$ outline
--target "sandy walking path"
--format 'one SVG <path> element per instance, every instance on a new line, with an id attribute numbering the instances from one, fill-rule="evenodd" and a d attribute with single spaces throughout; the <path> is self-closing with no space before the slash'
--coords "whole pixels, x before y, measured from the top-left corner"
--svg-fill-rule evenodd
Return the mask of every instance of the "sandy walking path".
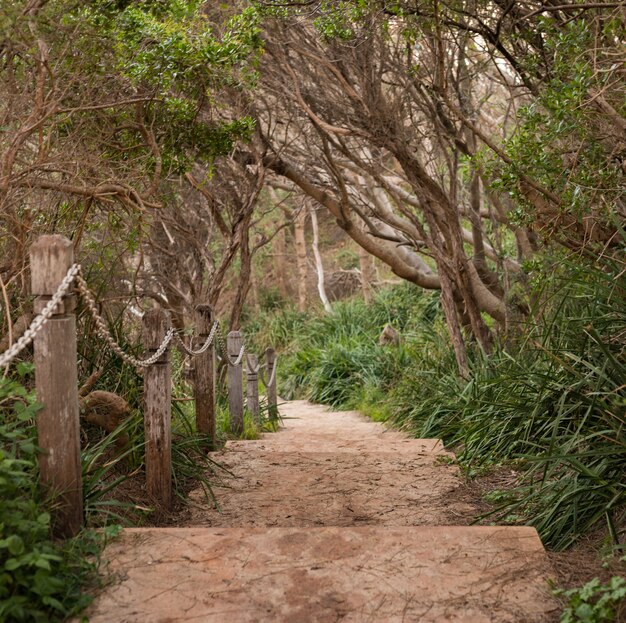
<path id="1" fill-rule="evenodd" d="M 201 504 L 182 525 L 223 527 L 264 526 L 351 526 L 374 525 L 396 526 L 437 525 L 466 525 L 476 516 L 475 510 L 466 500 L 458 468 L 451 464 L 452 455 L 444 450 L 440 441 L 411 439 L 396 431 L 391 431 L 355 412 L 333 412 L 304 401 L 293 401 L 282 404 L 283 427 L 278 433 L 266 435 L 261 440 L 230 442 L 214 458 L 232 472 L 235 478 L 224 478 L 223 485 L 214 488 L 221 510 L 209 509 Z"/>
<path id="2" fill-rule="evenodd" d="M 468 526 L 476 511 L 465 493 L 458 469 L 438 440 L 414 440 L 375 423 L 354 412 L 333 412 L 301 400 L 281 405 L 284 428 L 257 441 L 231 442 L 213 457 L 233 473 L 215 491 L 221 510 L 203 504 L 200 495 L 192 494 L 196 506 L 176 528 L 129 529 L 105 551 L 109 567 L 118 579 L 101 594 L 86 614 L 93 623 L 125 622 L 290 623 L 381 622 L 538 623 L 553 620 L 554 606 L 546 581 L 551 572 L 536 530 L 524 527 Z"/>

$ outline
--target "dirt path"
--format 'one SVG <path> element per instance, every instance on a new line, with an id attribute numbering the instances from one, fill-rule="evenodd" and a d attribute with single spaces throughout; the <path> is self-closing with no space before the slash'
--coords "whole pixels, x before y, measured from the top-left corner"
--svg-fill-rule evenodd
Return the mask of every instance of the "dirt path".
<path id="1" fill-rule="evenodd" d="M 230 442 L 215 458 L 237 477 L 224 479 L 224 487 L 216 487 L 215 492 L 220 504 L 220 511 L 206 509 L 206 504 L 194 509 L 183 525 L 223 527 L 264 526 L 342 526 L 377 525 L 391 526 L 444 525 L 466 525 L 476 516 L 475 508 L 465 502 L 457 466 L 450 465 L 451 453 L 445 452 L 439 440 L 416 440 L 372 422 L 355 412 L 330 412 L 304 401 L 292 401 L 281 406 L 284 428 L 278 433 L 257 441 Z"/>
<path id="2" fill-rule="evenodd" d="M 125 530 L 124 536 L 106 549 L 106 557 L 119 580 L 106 590 L 87 613 L 93 623 L 203 621 L 214 623 L 261 623 L 402 622 L 534 623 L 551 620 L 554 608 L 546 583 L 550 570 L 541 544 L 533 528 L 467 526 L 475 510 L 468 500 L 456 468 L 438 440 L 411 440 L 353 412 L 334 413 L 299 400 L 282 405 L 285 428 L 260 440 L 229 443 L 215 458 L 234 474 L 216 489 L 222 512 L 204 506 L 199 495 L 192 495 L 196 505 L 178 528 Z"/>

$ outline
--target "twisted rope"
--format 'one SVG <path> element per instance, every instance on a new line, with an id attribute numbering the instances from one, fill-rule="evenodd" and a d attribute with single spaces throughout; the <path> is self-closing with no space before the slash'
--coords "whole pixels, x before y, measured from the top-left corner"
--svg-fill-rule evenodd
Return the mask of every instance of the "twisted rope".
<path id="1" fill-rule="evenodd" d="M 234 367 L 239 366 L 242 362 L 245 352 L 245 345 L 242 344 L 240 351 L 235 361 L 233 362 L 230 360 L 230 356 L 228 356 L 228 363 Z"/>
<path id="2" fill-rule="evenodd" d="M 177 347 L 188 356 L 193 357 L 203 354 L 209 349 L 213 342 L 219 327 L 219 323 L 215 321 L 207 338 L 203 344 L 198 350 L 194 350 L 186 345 L 180 335 L 177 332 L 174 337 Z"/>
<path id="3" fill-rule="evenodd" d="M 250 373 L 254 374 L 258 374 L 261 367 L 261 366 L 257 361 L 257 365 L 256 367 L 252 366 L 250 358 L 250 355 L 246 354 L 246 360 L 248 369 Z"/>
<path id="4" fill-rule="evenodd" d="M 225 359 L 229 360 L 228 353 L 227 355 L 227 350 L 222 333 L 221 328 L 221 326 L 218 326 L 218 333 L 217 331 L 218 342 L 219 348 L 222 354 L 221 360 Z"/>
<path id="5" fill-rule="evenodd" d="M 54 313 L 57 307 L 62 300 L 68 293 L 72 284 L 79 274 L 81 268 L 79 264 L 73 264 L 70 268 L 51 299 L 37 317 L 35 317 L 23 335 L 7 350 L 0 357 L 0 367 L 10 364 L 17 355 L 31 343 L 37 334 L 43 327 Z"/>
<path id="6" fill-rule="evenodd" d="M 271 386 L 275 383 L 276 377 L 277 368 L 278 360 L 278 356 L 276 356 L 273 367 L 271 376 L 268 385 Z"/>
<path id="7" fill-rule="evenodd" d="M 73 283 L 76 282 L 76 288 L 84 303 L 96 327 L 96 334 L 105 341 L 111 350 L 125 362 L 136 368 L 147 367 L 157 362 L 173 340 L 180 350 L 190 357 L 194 357 L 205 353 L 213 343 L 216 337 L 224 359 L 232 366 L 240 366 L 245 354 L 245 344 L 242 344 L 239 354 L 233 362 L 229 356 L 221 332 L 219 323 L 215 321 L 207 338 L 200 348 L 196 350 L 186 345 L 180 335 L 172 327 L 168 330 L 161 344 L 151 356 L 145 359 L 139 359 L 127 353 L 112 335 L 108 328 L 106 320 L 99 314 L 95 297 L 90 290 L 87 283 L 80 273 L 82 267 L 78 264 L 74 264 L 70 268 L 54 294 L 50 300 L 24 333 L 9 349 L 0 355 L 0 367 L 10 364 L 16 356 L 32 342 L 37 334 L 54 314 L 57 307 L 68 294 Z M 259 373 L 261 366 L 252 367 L 248 356 L 247 361 L 249 369 L 255 373 Z M 270 383 L 275 379 L 276 366 L 275 365 Z"/>
<path id="8" fill-rule="evenodd" d="M 220 349 L 222 353 L 222 358 L 220 359 L 227 361 L 228 364 L 234 367 L 238 366 L 242 363 L 245 352 L 245 344 L 242 344 L 240 351 L 234 362 L 231 360 L 231 356 L 229 355 L 221 330 L 220 326 L 217 331 L 218 341 Z"/>
<path id="9" fill-rule="evenodd" d="M 272 371 L 269 382 L 263 372 L 259 372 L 262 380 L 266 388 L 271 386 L 275 382 L 276 376 L 277 367 L 278 359 L 277 355 L 274 361 L 274 365 Z M 267 365 L 265 364 L 259 368 L 267 367 Z"/>
<path id="10" fill-rule="evenodd" d="M 127 354 L 111 334 L 104 319 L 98 314 L 97 305 L 95 299 L 90 291 L 86 282 L 78 273 L 76 277 L 78 291 L 81 295 L 89 313 L 96 326 L 96 333 L 106 342 L 113 352 L 119 356 L 125 362 L 137 368 L 147 367 L 157 362 L 166 350 L 176 334 L 174 329 L 170 328 L 166 334 L 161 344 L 155 352 L 149 358 L 143 359 L 138 359 L 131 355 Z"/>

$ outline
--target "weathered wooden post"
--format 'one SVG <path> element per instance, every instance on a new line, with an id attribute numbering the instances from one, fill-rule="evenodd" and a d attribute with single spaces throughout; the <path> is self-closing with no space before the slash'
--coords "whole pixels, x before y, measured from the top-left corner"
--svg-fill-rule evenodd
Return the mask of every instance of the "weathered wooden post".
<path id="1" fill-rule="evenodd" d="M 267 366 L 268 386 L 266 389 L 268 404 L 268 414 L 270 419 L 274 419 L 278 416 L 277 401 L 277 382 L 275 370 L 276 360 L 276 352 L 272 347 L 266 349 L 265 353 Z"/>
<path id="2" fill-rule="evenodd" d="M 146 367 L 144 371 L 144 415 L 146 483 L 149 496 L 160 503 L 163 509 L 170 509 L 172 497 L 171 489 L 171 367 L 168 347 L 156 363 Z M 161 309 L 147 311 L 143 318 L 143 340 L 147 357 L 153 355 L 158 349 L 166 335 L 169 325 L 169 314 Z"/>
<path id="3" fill-rule="evenodd" d="M 256 355 L 250 354 L 247 358 L 247 408 L 256 423 L 260 426 L 261 422 L 260 416 L 259 395 L 258 372 L 258 359 Z"/>
<path id="4" fill-rule="evenodd" d="M 209 442 L 209 449 L 214 449 L 216 441 L 216 410 L 215 406 L 216 382 L 215 348 L 212 344 L 204 353 L 196 356 L 194 363 L 194 398 L 196 414 L 196 426 L 197 432 L 207 435 Z M 195 321 L 196 331 L 201 344 L 210 336 L 213 323 L 213 312 L 211 307 L 207 305 L 200 305 L 195 308 Z"/>
<path id="5" fill-rule="evenodd" d="M 243 367 L 241 362 L 234 366 L 240 354 L 242 345 L 242 337 L 240 331 L 231 331 L 227 337 L 228 371 L 228 382 L 230 425 L 230 432 L 239 436 L 243 433 L 244 427 L 243 390 Z"/>
<path id="6" fill-rule="evenodd" d="M 83 522 L 83 499 L 80 448 L 80 432 L 77 378 L 77 362 L 75 300 L 74 296 L 66 296 L 57 307 L 53 314 L 34 339 L 35 384 L 38 402 L 43 405 L 37 416 L 38 444 L 43 450 L 39 457 L 40 480 L 45 490 L 55 497 L 52 526 L 54 533 L 61 537 L 72 537 L 81 529 Z M 74 263 L 72 242 L 61 235 L 46 235 L 39 237 L 30 250 L 32 291 L 35 296 L 34 311 L 38 314 L 50 300 Z"/>

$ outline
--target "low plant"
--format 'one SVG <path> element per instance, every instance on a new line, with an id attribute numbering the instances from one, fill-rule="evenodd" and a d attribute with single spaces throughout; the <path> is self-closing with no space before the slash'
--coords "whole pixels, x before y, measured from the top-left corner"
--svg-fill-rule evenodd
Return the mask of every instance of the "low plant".
<path id="1" fill-rule="evenodd" d="M 568 590 L 559 589 L 554 591 L 555 596 L 565 601 L 565 607 L 560 619 L 560 623 L 612 623 L 619 620 L 618 616 L 624 612 L 626 601 L 626 579 L 619 576 L 614 576 L 605 585 L 596 577 L 582 587 Z"/>
<path id="2" fill-rule="evenodd" d="M 90 531 L 84 531 L 74 538 L 62 543 L 54 542 L 51 535 L 51 515 L 49 506 L 38 487 L 37 448 L 34 420 L 38 407 L 33 393 L 27 390 L 19 381 L 0 379 L 0 514 L 0 621 L 28 621 L 41 622 L 60 621 L 78 612 L 92 600 L 83 591 L 83 585 L 94 578 L 97 565 L 97 556 L 102 546 L 102 536 Z M 23 381 L 30 372 L 30 367 L 20 363 L 16 368 Z"/>
<path id="3" fill-rule="evenodd" d="M 424 295 L 406 285 L 379 293 L 370 307 L 358 300 L 336 303 L 331 314 L 313 315 L 297 329 L 281 354 L 280 393 L 286 398 L 303 397 L 339 408 L 357 408 L 380 419 L 387 418 L 396 426 L 418 437 L 437 437 L 456 450 L 461 468 L 470 476 L 513 461 L 520 478 L 511 493 L 496 502 L 495 516 L 501 521 L 535 525 L 545 543 L 559 550 L 568 547 L 584 534 L 604 523 L 614 543 L 620 540 L 618 518 L 626 506 L 624 467 L 626 463 L 626 340 L 626 275 L 619 265 L 582 265 L 578 258 L 546 257 L 533 263 L 527 300 L 532 306 L 528 319 L 514 326 L 495 344 L 491 355 L 470 347 L 471 380 L 458 377 L 454 355 L 446 333 L 437 295 Z M 378 335 L 388 321 L 402 333 L 400 346 L 378 346 Z"/>

